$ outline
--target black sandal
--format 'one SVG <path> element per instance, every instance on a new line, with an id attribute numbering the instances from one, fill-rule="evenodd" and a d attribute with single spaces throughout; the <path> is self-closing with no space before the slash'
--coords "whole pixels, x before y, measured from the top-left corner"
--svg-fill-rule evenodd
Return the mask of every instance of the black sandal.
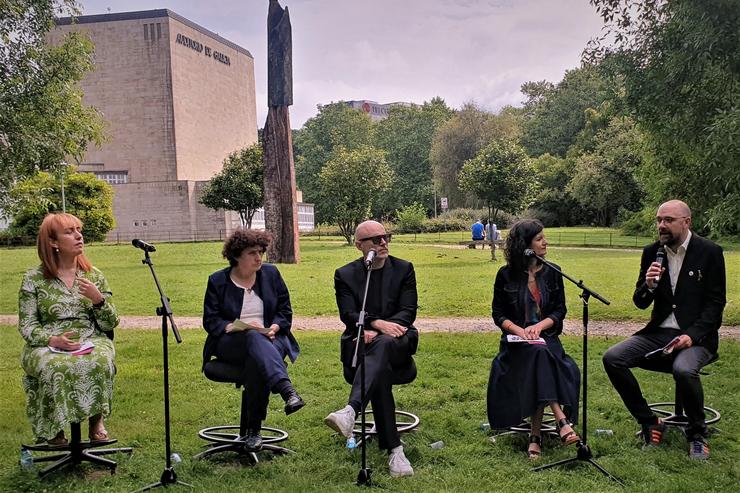
<path id="1" fill-rule="evenodd" d="M 559 435 L 561 429 L 566 426 L 570 426 L 572 430 L 564 435 L 560 435 L 561 442 L 565 445 L 569 445 L 577 443 L 581 440 L 577 433 L 572 429 L 572 424 L 565 418 L 561 418 L 557 423 L 557 427 Z"/>
<path id="2" fill-rule="evenodd" d="M 527 451 L 527 455 L 530 460 L 535 460 L 539 459 L 541 455 L 542 443 L 542 439 L 540 435 L 533 435 L 529 434 L 529 446 Z M 540 447 L 540 450 L 538 451 L 530 448 L 533 443 Z"/>

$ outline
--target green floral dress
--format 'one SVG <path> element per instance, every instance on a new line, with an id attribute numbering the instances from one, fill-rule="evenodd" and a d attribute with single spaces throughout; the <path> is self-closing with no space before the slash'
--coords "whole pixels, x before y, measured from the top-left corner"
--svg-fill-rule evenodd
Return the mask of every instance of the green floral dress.
<path id="1" fill-rule="evenodd" d="M 26 374 L 22 380 L 27 399 L 27 412 L 36 440 L 45 440 L 53 437 L 70 423 L 83 421 L 88 417 L 100 414 L 106 417 L 110 414 L 115 367 L 114 362 L 115 350 L 112 342 L 104 332 L 113 330 L 119 321 L 115 308 L 109 299 L 111 294 L 107 281 L 101 272 L 94 267 L 90 272 L 78 271 L 78 277 L 85 277 L 96 285 L 107 301 L 99 308 L 94 308 L 91 301 L 79 293 L 76 282 L 70 290 L 59 278 L 49 279 L 44 278 L 41 266 L 29 270 L 25 273 L 19 294 L 19 331 L 26 342 L 21 355 L 21 364 Z M 76 356 L 51 352 L 47 346 L 51 336 L 60 335 L 71 330 L 80 333 L 80 342 L 91 341 L 94 345 L 92 352 L 86 355 Z"/>

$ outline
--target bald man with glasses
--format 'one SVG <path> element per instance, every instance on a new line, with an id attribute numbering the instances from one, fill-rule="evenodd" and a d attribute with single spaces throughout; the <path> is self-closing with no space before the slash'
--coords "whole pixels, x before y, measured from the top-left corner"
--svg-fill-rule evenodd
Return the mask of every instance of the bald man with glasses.
<path id="1" fill-rule="evenodd" d="M 416 375 L 416 368 L 412 357 L 418 345 L 418 333 L 414 325 L 417 309 L 417 295 L 415 273 L 412 263 L 389 255 L 391 236 L 379 222 L 366 220 L 355 229 L 355 247 L 362 252 L 362 257 L 336 270 L 334 279 L 336 299 L 340 317 L 346 328 L 341 337 L 340 356 L 343 366 L 345 380 L 352 385 L 347 406 L 325 417 L 326 424 L 347 438 L 352 436 L 356 416 L 367 405 L 368 399 L 372 404 L 373 412 L 380 449 L 389 450 L 389 469 L 392 477 L 413 476 L 413 469 L 405 456 L 395 422 L 395 403 L 392 391 L 392 384 L 412 382 Z M 355 348 L 359 313 L 361 309 L 366 277 L 365 259 L 371 250 L 375 251 L 366 305 L 365 330 L 365 378 L 366 400 L 362 402 L 359 371 L 351 366 Z"/>
<path id="2" fill-rule="evenodd" d="M 671 200 L 659 206 L 656 217 L 659 240 L 643 249 L 639 275 L 633 297 L 634 305 L 643 310 L 652 305 L 651 317 L 646 327 L 624 341 L 610 348 L 603 356 L 603 362 L 608 376 L 631 414 L 641 424 L 646 446 L 658 446 L 663 438 L 665 427 L 648 405 L 631 370 L 636 367 L 657 369 L 670 364 L 688 421 L 686 433 L 689 444 L 689 456 L 694 459 L 708 459 L 709 453 L 706 437 L 703 390 L 699 375 L 700 369 L 717 357 L 719 329 L 726 300 L 725 263 L 721 247 L 691 231 L 691 210 L 683 201 Z M 673 340 L 677 340 L 670 354 L 646 358 L 647 354 L 664 347 Z"/>

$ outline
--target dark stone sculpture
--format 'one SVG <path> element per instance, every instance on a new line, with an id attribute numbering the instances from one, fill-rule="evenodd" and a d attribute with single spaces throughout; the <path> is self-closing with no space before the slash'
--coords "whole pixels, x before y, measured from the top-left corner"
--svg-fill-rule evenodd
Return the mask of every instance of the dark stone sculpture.
<path id="1" fill-rule="evenodd" d="M 292 33 L 288 8 L 282 9 L 279 4 L 278 0 L 270 0 L 268 16 L 268 106 L 289 106 L 293 104 L 292 78 Z"/>
<path id="2" fill-rule="evenodd" d="M 290 19 L 287 8 L 282 9 L 277 0 L 270 0 L 268 15 L 268 115 L 263 132 L 265 201 L 264 205 L 266 229 L 273 234 L 273 240 L 267 252 L 268 261 L 274 263 L 298 263 L 300 259 L 295 174 L 292 147 L 292 138 L 288 106 L 293 104 L 292 87 L 292 47 Z"/>

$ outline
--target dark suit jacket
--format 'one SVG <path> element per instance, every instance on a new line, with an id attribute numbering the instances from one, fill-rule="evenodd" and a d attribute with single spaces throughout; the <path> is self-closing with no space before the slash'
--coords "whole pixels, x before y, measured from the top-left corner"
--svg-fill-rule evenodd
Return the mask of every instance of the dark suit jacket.
<path id="1" fill-rule="evenodd" d="M 682 333 L 690 336 L 694 345 L 700 345 L 715 353 L 718 347 L 718 331 L 722 321 L 722 315 L 726 300 L 725 266 L 722 247 L 692 232 L 676 286 L 675 295 L 671 290 L 668 261 L 663 262 L 666 269 L 654 291 L 649 290 L 645 281 L 646 271 L 654 260 L 660 244 L 656 242 L 644 248 L 642 255 L 639 275 L 633 297 L 633 301 L 638 308 L 645 309 L 653 304 L 651 318 L 647 326 L 637 333 L 647 332 L 657 328 L 673 310 Z"/>
<path id="2" fill-rule="evenodd" d="M 393 322 L 408 328 L 407 332 L 403 337 L 409 337 L 410 356 L 415 354 L 418 344 L 418 333 L 414 325 L 417 309 L 417 295 L 415 273 L 412 263 L 389 255 L 382 269 L 383 273 L 382 299 L 380 304 L 384 307 L 380 313 L 367 313 L 365 319 L 366 330 L 371 330 L 370 323 L 378 319 Z M 362 298 L 365 286 L 366 272 L 362 258 L 358 259 L 336 270 L 334 278 L 335 292 L 340 318 L 345 325 L 345 330 L 341 337 L 340 357 L 345 366 L 349 366 L 354 352 L 354 339 L 357 332 L 357 323 L 362 305 Z"/>
<path id="3" fill-rule="evenodd" d="M 508 266 L 504 266 L 499 269 L 495 280 L 492 307 L 492 315 L 495 323 L 500 329 L 506 320 L 510 320 L 520 327 L 525 327 L 525 302 L 528 288 L 526 276 L 513 274 Z M 545 265 L 536 277 L 541 296 L 541 308 L 542 319 L 550 318 L 556 323 L 544 333 L 548 335 L 559 335 L 562 331 L 564 318 L 567 311 L 562 276 L 549 267 Z"/>
<path id="4" fill-rule="evenodd" d="M 208 333 L 203 354 L 203 364 L 209 361 L 214 354 L 218 338 L 223 335 L 225 326 L 240 317 L 244 294 L 244 290 L 236 286 L 229 277 L 231 266 L 209 275 L 204 302 L 203 326 Z M 274 342 L 280 353 L 288 355 L 293 363 L 300 352 L 297 342 L 291 332 L 292 312 L 288 290 L 277 268 L 270 264 L 263 264 L 257 275 L 255 290 L 263 300 L 264 314 L 264 327 L 277 323 L 280 327 Z"/>

